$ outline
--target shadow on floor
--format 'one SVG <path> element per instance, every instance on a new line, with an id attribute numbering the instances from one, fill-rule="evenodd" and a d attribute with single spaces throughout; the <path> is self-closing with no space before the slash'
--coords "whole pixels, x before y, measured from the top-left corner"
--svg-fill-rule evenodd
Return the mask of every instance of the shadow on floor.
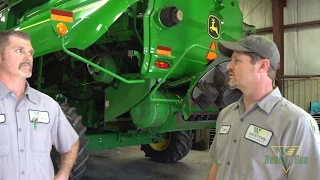
<path id="1" fill-rule="evenodd" d="M 90 156 L 87 162 L 87 169 L 81 180 L 195 180 L 206 179 L 208 173 L 211 166 L 210 161 L 208 161 L 208 154 L 204 152 L 192 151 L 181 161 L 175 164 L 166 164 L 158 163 L 144 157 L 144 153 L 140 151 L 138 147 L 128 147 L 120 149 L 120 151 L 114 150 L 107 150 L 90 152 Z"/>

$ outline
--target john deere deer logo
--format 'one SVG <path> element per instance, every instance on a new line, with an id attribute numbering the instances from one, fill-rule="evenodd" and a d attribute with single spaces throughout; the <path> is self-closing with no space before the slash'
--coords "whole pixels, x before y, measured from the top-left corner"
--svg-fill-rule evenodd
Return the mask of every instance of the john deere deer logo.
<path id="1" fill-rule="evenodd" d="M 209 14 L 208 21 L 208 32 L 209 36 L 215 39 L 219 39 L 220 35 L 220 21 L 216 16 L 210 15 Z"/>

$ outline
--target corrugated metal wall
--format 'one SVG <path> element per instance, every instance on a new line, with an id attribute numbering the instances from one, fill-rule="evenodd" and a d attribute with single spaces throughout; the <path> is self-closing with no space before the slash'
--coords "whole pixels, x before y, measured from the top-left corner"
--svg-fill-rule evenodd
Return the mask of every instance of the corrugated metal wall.
<path id="1" fill-rule="evenodd" d="M 284 33 L 284 75 L 320 75 L 319 66 L 320 68 L 320 63 L 318 53 L 320 45 L 320 25 L 312 26 L 286 29 Z M 310 112 L 310 101 L 320 101 L 320 82 L 319 78 L 310 78 L 306 79 L 284 79 L 284 97 L 302 108 L 308 112 Z M 284 24 L 289 24 L 320 20 L 320 0 L 287 0 L 284 9 Z M 244 17 L 244 22 L 256 26 L 257 29 L 269 27 L 272 27 L 272 0 L 238 0 Z M 272 33 L 262 34 L 272 40 Z"/>
<path id="2" fill-rule="evenodd" d="M 320 65 L 319 57 L 317 55 L 320 44 L 320 25 L 312 26 L 286 29 L 284 33 L 284 75 L 320 75 L 318 68 Z M 284 9 L 284 25 L 311 21 L 320 20 L 320 0 L 287 0 Z M 271 0 L 238 0 L 240 8 L 243 13 L 244 22 L 256 26 L 257 29 L 269 27 L 272 27 L 272 5 Z M 262 34 L 272 40 L 272 33 Z"/>
<path id="3" fill-rule="evenodd" d="M 315 101 L 320 101 L 320 78 L 307 78 L 309 79 L 301 78 L 287 78 L 285 79 L 284 80 L 284 89 L 283 96 L 287 99 L 305 110 L 309 113 L 310 111 L 310 102 Z"/>

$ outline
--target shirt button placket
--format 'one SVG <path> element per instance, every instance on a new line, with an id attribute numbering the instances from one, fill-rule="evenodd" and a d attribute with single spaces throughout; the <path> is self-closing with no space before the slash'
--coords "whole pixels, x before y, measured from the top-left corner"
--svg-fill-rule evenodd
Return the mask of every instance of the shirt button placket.
<path id="1" fill-rule="evenodd" d="M 20 163 L 19 165 L 20 169 L 21 179 L 24 179 L 25 173 L 25 156 L 26 158 L 23 144 L 25 143 L 23 141 L 24 133 L 18 133 L 18 141 L 19 155 Z M 17 106 L 16 113 L 17 123 L 18 127 L 21 127 L 24 122 L 22 122 L 26 119 L 21 117 L 23 117 L 20 112 L 21 108 L 20 110 Z M 17 129 L 19 130 L 17 131 L 22 132 L 22 129 L 20 128 Z"/>

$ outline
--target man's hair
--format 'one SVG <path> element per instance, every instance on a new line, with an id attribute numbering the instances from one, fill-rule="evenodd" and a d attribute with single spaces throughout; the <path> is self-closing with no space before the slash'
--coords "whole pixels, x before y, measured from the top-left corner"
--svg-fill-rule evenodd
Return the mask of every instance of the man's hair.
<path id="1" fill-rule="evenodd" d="M 7 47 L 9 42 L 9 38 L 10 36 L 14 36 L 30 41 L 31 39 L 29 35 L 29 34 L 26 33 L 21 31 L 9 30 L 5 30 L 7 31 L 0 31 L 0 53 L 2 54 L 0 54 L 3 59 L 4 55 L 5 49 Z"/>
<path id="2" fill-rule="evenodd" d="M 251 61 L 251 64 L 255 65 L 256 63 L 262 59 L 264 59 L 260 57 L 260 56 L 254 53 L 251 53 L 245 52 L 246 56 L 247 55 L 251 58 L 250 63 Z M 272 81 L 275 80 L 276 76 L 276 71 L 270 63 L 270 65 L 268 71 L 268 76 Z"/>

